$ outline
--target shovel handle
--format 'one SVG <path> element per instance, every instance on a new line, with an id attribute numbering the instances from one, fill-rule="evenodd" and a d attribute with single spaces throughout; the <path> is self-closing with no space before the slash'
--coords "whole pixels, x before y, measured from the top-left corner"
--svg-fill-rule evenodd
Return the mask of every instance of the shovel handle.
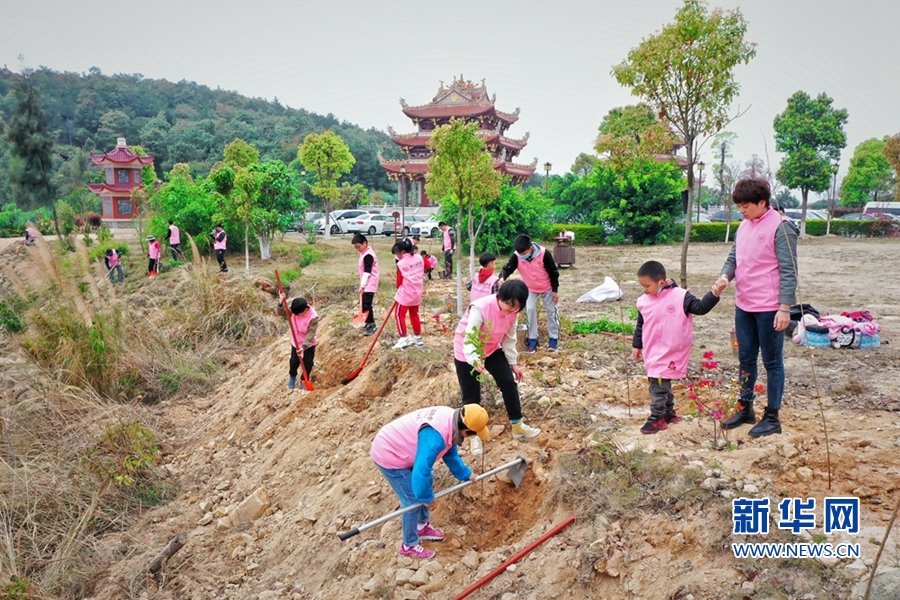
<path id="1" fill-rule="evenodd" d="M 416 510 L 424 506 L 424 503 L 418 503 L 398 510 L 344 533 L 339 533 L 339 538 L 343 541 L 360 533 L 410 511 Z M 526 459 L 520 456 L 514 460 L 491 470 L 476 477 L 475 481 L 479 481 L 489 477 L 519 464 L 526 464 Z M 467 480 L 435 494 L 434 499 L 444 496 L 474 483 L 472 480 Z"/>

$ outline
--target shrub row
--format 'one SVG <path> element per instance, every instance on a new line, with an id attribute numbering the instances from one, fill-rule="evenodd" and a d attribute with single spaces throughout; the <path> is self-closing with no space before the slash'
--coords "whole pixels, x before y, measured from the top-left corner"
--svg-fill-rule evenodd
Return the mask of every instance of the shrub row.
<path id="1" fill-rule="evenodd" d="M 553 224 L 550 229 L 548 234 L 544 237 L 543 241 L 547 242 L 551 242 L 555 241 L 555 237 L 559 235 L 564 231 L 572 231 L 575 235 L 574 245 L 581 245 L 602 244 L 605 240 L 605 234 L 603 226 L 596 225 L 574 224 Z"/>
<path id="2" fill-rule="evenodd" d="M 832 220 L 830 230 L 832 234 L 848 237 L 878 237 L 890 234 L 892 225 L 889 221 L 860 221 Z M 727 223 L 693 223 L 691 230 L 691 240 L 698 242 L 723 242 L 725 238 Z M 806 233 L 811 236 L 820 236 L 825 235 L 827 224 L 826 220 L 808 220 L 806 224 Z M 739 225 L 739 222 L 732 222 L 732 226 L 730 239 L 734 238 L 734 233 Z M 683 239 L 683 234 L 679 237 Z"/>

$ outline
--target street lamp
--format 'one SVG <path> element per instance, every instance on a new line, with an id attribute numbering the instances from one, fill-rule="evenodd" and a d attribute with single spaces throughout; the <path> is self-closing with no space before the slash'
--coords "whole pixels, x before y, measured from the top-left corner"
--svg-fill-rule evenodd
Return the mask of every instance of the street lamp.
<path id="1" fill-rule="evenodd" d="M 826 235 L 830 233 L 830 225 L 832 217 L 832 213 L 835 207 L 836 195 L 836 179 L 839 168 L 839 163 L 836 161 L 833 165 L 833 183 L 829 205 L 826 227 Z"/>
<path id="2" fill-rule="evenodd" d="M 697 218 L 698 224 L 700 220 L 700 214 L 702 195 L 703 172 L 705 165 L 701 160 L 698 164 L 699 177 L 698 184 L 698 195 Z"/>
<path id="3" fill-rule="evenodd" d="M 549 174 L 552 167 L 552 165 L 549 161 L 544 164 L 545 176 L 545 178 L 544 187 L 546 191 L 548 188 L 548 184 Z"/>
<path id="4" fill-rule="evenodd" d="M 401 221 L 399 227 L 395 227 L 395 230 L 399 230 L 402 232 L 405 226 L 405 207 L 407 200 L 407 190 L 406 169 L 406 165 L 402 164 L 400 168 L 401 186 Z"/>

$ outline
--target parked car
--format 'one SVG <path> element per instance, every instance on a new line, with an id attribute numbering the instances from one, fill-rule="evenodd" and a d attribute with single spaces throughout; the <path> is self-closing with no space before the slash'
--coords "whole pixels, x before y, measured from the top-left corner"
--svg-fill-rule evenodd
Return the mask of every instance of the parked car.
<path id="1" fill-rule="evenodd" d="M 295 220 L 286 230 L 286 232 L 295 231 L 300 232 L 304 232 L 308 223 L 315 223 L 316 220 L 323 217 L 323 213 L 317 212 L 307 212 L 298 219 Z"/>
<path id="2" fill-rule="evenodd" d="M 400 233 L 401 236 L 409 236 L 412 232 L 412 228 L 418 224 L 426 222 L 426 219 L 417 215 L 405 215 L 405 225 Z M 394 234 L 395 224 L 399 226 L 399 219 L 394 220 L 392 216 L 390 223 L 386 223 L 383 231 L 386 236 L 393 236 Z"/>
<path id="3" fill-rule="evenodd" d="M 699 222 L 698 220 L 698 216 L 696 213 L 692 215 L 691 214 L 690 219 L 693 224 L 698 222 L 705 223 L 711 222 L 710 218 L 705 214 L 701 213 L 699 216 Z M 682 215 L 675 220 L 675 222 L 683 224 L 687 219 L 687 215 Z"/>
<path id="4" fill-rule="evenodd" d="M 442 232 L 438 226 L 438 221 L 434 219 L 428 219 L 428 220 L 421 222 L 412 225 L 410 232 L 413 235 L 419 235 L 422 237 L 438 237 L 442 235 Z"/>
<path id="5" fill-rule="evenodd" d="M 878 220 L 877 215 L 858 213 L 849 213 L 839 218 L 842 220 L 863 220 L 867 221 L 874 220 Z"/>
<path id="6" fill-rule="evenodd" d="M 709 216 L 710 222 L 728 222 L 728 211 L 719 211 Z M 733 210 L 731 211 L 732 215 L 731 220 L 734 221 L 739 221 L 743 220 L 743 218 L 739 211 Z"/>
<path id="7" fill-rule="evenodd" d="M 329 218 L 330 224 L 330 234 L 337 235 L 346 232 L 347 221 L 361 215 L 365 218 L 368 214 L 366 210 L 350 209 L 345 210 L 332 211 Z M 324 216 L 317 220 L 315 229 L 317 233 L 324 233 L 325 229 L 325 219 Z"/>
<path id="8" fill-rule="evenodd" d="M 827 220 L 827 212 L 813 209 L 807 209 L 807 220 Z M 800 221 L 802 217 L 802 209 L 786 209 L 784 215 L 795 221 Z"/>
<path id="9" fill-rule="evenodd" d="M 381 234 L 387 223 L 393 224 L 394 219 L 391 215 L 373 214 L 368 214 L 353 218 L 346 219 L 346 225 L 345 230 L 351 233 L 365 233 L 369 235 L 374 235 Z"/>

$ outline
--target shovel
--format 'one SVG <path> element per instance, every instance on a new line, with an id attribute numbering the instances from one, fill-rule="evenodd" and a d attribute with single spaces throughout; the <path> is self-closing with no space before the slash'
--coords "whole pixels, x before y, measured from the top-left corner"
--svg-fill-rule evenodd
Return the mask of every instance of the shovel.
<path id="1" fill-rule="evenodd" d="M 525 474 L 527 466 L 526 459 L 520 456 L 514 460 L 476 477 L 476 482 L 485 479 L 504 470 L 509 469 L 508 477 L 518 489 Z M 344 541 L 362 532 L 408 512 L 421 508 L 424 504 L 419 503 L 400 509 L 349 531 L 339 534 L 339 538 Z M 473 481 L 467 480 L 435 494 L 435 499 L 451 493 L 470 485 Z"/>
<path id="2" fill-rule="evenodd" d="M 292 341 L 300 359 L 300 365 L 302 372 L 302 384 L 307 391 L 316 391 L 307 374 L 303 360 L 303 356 L 297 338 L 293 322 L 291 318 L 291 312 L 286 299 L 283 302 L 283 307 L 287 317 L 291 334 Z M 276 270 L 275 273 L 278 286 L 279 294 L 284 296 L 284 290 L 280 278 L 280 273 Z"/>
<path id="3" fill-rule="evenodd" d="M 357 377 L 365 365 L 372 351 L 386 324 L 393 314 L 397 306 L 397 302 L 395 301 L 392 306 L 385 319 L 385 320 L 375 336 L 362 362 L 358 368 L 341 381 L 344 386 L 345 385 Z"/>
<path id="4" fill-rule="evenodd" d="M 366 324 L 366 320 L 369 314 L 369 311 L 363 311 L 362 304 L 363 293 L 364 292 L 360 291 L 359 300 L 359 313 L 354 316 L 352 320 L 352 326 L 357 329 L 362 328 Z"/>

